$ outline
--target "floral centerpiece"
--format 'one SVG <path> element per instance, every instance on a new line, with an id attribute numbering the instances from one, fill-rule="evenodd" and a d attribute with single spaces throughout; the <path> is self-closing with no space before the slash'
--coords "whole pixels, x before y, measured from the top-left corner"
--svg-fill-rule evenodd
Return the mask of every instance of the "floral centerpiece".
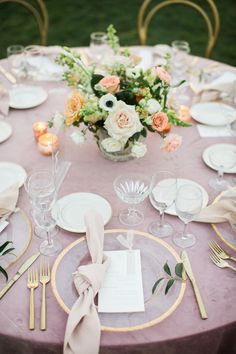
<path id="1" fill-rule="evenodd" d="M 66 103 L 64 120 L 67 127 L 72 125 L 82 128 L 72 134 L 72 138 L 78 143 L 85 141 L 87 129 L 93 133 L 102 152 L 109 158 L 115 160 L 125 160 L 130 158 L 141 157 L 148 151 L 144 141 L 148 131 L 159 135 L 165 139 L 170 131 L 172 125 L 188 126 L 189 125 L 178 118 L 173 110 L 167 107 L 167 98 L 170 86 L 171 77 L 165 68 L 157 66 L 146 70 L 137 67 L 138 57 L 130 53 L 128 49 L 121 50 L 114 26 L 110 25 L 107 32 L 107 37 L 110 50 L 98 65 L 86 66 L 81 59 L 81 56 L 67 48 L 64 49 L 64 53 L 57 58 L 57 62 L 66 67 L 64 77 L 73 90 Z M 161 147 L 165 149 L 175 149 L 181 144 L 181 138 L 175 134 L 171 134 Z"/>

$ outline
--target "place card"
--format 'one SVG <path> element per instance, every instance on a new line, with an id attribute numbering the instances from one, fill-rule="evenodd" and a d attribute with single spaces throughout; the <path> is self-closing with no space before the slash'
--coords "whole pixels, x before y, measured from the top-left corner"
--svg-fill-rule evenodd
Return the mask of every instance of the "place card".
<path id="1" fill-rule="evenodd" d="M 140 250 L 120 250 L 118 251 L 106 251 L 103 253 L 110 258 L 110 265 L 106 273 L 101 287 L 98 294 L 98 312 L 122 313 L 129 312 L 145 312 L 142 280 L 141 263 Z"/>

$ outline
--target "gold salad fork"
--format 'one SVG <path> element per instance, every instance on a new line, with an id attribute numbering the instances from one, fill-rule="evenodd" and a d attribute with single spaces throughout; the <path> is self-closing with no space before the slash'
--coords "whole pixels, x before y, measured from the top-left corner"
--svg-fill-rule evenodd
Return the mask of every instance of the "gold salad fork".
<path id="1" fill-rule="evenodd" d="M 210 255 L 209 256 L 213 263 L 217 266 L 221 268 L 229 268 L 235 271 L 236 271 L 236 268 L 232 266 L 226 261 L 222 259 L 217 255 L 213 252 L 212 252 L 208 254 Z"/>
<path id="2" fill-rule="evenodd" d="M 41 282 L 43 286 L 42 289 L 42 295 L 41 310 L 41 314 L 40 329 L 42 330 L 46 330 L 46 284 L 49 283 L 50 279 L 50 269 L 48 261 L 47 262 L 43 259 L 40 264 L 40 284 Z"/>
<path id="3" fill-rule="evenodd" d="M 217 242 L 213 241 L 212 240 L 209 244 L 209 246 L 213 252 L 221 258 L 224 259 L 229 259 L 235 261 L 236 261 L 236 258 L 233 257 L 223 249 L 221 247 Z"/>
<path id="4" fill-rule="evenodd" d="M 31 269 L 29 269 L 28 272 L 28 277 L 27 286 L 30 290 L 30 303 L 29 324 L 29 328 L 30 330 L 34 330 L 35 329 L 35 325 L 34 306 L 34 289 L 38 287 L 38 274 L 37 270 Z"/>

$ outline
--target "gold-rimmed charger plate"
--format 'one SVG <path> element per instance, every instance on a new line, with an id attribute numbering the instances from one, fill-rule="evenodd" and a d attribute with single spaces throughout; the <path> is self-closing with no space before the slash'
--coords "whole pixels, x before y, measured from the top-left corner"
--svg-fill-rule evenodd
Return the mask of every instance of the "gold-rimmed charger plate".
<path id="1" fill-rule="evenodd" d="M 166 297 L 163 290 L 159 292 L 157 296 L 151 297 L 152 288 L 156 280 L 164 275 L 163 266 L 167 260 L 171 268 L 174 269 L 175 264 L 181 261 L 175 250 L 166 242 L 147 233 L 134 230 L 134 234 L 133 249 L 140 249 L 141 255 L 142 273 L 145 304 L 145 312 L 141 313 L 123 313 L 117 314 L 109 313 L 99 313 L 99 317 L 101 322 L 102 330 L 107 331 L 121 332 L 138 330 L 150 327 L 162 321 L 173 313 L 182 300 L 186 286 L 185 281 L 177 281 Z M 52 277 L 51 281 L 53 294 L 61 307 L 68 314 L 73 304 L 77 299 L 78 295 L 73 283 L 73 274 L 79 265 L 89 263 L 89 255 L 85 236 L 68 245 L 60 254 L 55 261 L 52 270 Z M 116 229 L 114 230 L 106 230 L 104 240 L 104 250 L 115 250 L 124 249 L 117 239 L 118 234 L 126 235 L 128 230 L 122 229 Z"/>
<path id="2" fill-rule="evenodd" d="M 236 234 L 232 229 L 228 222 L 223 223 L 211 224 L 218 237 L 228 246 L 235 251 L 236 251 Z M 213 202 L 213 204 L 219 201 L 223 198 L 234 198 L 236 203 L 236 187 L 234 187 L 224 191 L 217 196 Z"/>
<path id="3" fill-rule="evenodd" d="M 26 213 L 21 209 L 17 210 L 19 211 L 13 213 L 8 219 L 9 225 L 1 232 L 0 239 L 0 244 L 2 244 L 6 241 L 12 241 L 13 243 L 11 247 L 15 247 L 11 254 L 7 254 L 6 256 L 1 257 L 0 261 L 0 265 L 2 265 L 5 269 L 9 267 L 20 259 L 27 250 L 32 239 L 32 228 L 31 223 Z"/>

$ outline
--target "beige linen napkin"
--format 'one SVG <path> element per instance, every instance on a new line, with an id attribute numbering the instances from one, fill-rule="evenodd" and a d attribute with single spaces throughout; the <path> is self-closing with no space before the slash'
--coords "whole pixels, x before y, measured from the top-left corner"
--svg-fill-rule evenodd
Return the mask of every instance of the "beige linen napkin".
<path id="1" fill-rule="evenodd" d="M 74 277 L 74 283 L 79 295 L 70 312 L 67 323 L 64 341 L 64 354 L 96 354 L 99 352 L 100 338 L 101 333 L 100 324 L 96 308 L 94 303 L 94 299 L 100 287 L 107 268 L 109 264 L 109 259 L 103 255 L 104 224 L 101 215 L 94 211 L 90 211 L 85 215 L 86 233 L 86 237 L 88 246 L 92 261 L 92 263 L 87 265 L 78 267 Z"/>
<path id="2" fill-rule="evenodd" d="M 19 188 L 18 184 L 14 184 L 9 187 L 1 192 L 0 193 L 0 218 L 9 212 L 13 212 L 15 209 L 18 198 L 19 192 Z"/>
<path id="3" fill-rule="evenodd" d="M 216 223 L 225 222 L 236 223 L 236 198 L 232 199 L 223 199 L 211 205 L 204 208 L 200 213 L 196 219 L 195 217 L 195 221 L 210 223 Z"/>

